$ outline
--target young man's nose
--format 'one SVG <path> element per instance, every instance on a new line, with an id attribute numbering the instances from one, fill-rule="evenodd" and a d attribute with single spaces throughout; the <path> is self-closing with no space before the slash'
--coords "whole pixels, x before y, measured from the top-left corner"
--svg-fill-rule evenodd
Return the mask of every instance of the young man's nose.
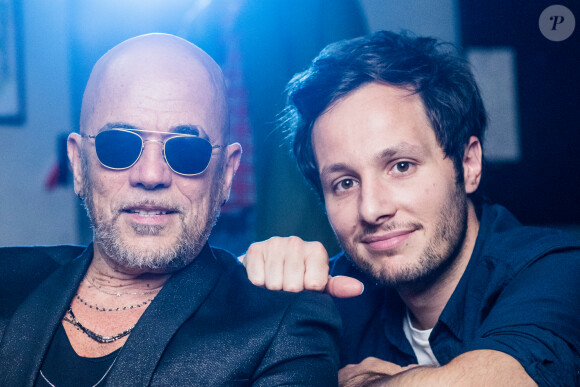
<path id="1" fill-rule="evenodd" d="M 396 211 L 392 196 L 388 189 L 379 182 L 362 182 L 360 187 L 359 206 L 359 216 L 362 221 L 371 224 L 377 224 L 393 216 Z"/>

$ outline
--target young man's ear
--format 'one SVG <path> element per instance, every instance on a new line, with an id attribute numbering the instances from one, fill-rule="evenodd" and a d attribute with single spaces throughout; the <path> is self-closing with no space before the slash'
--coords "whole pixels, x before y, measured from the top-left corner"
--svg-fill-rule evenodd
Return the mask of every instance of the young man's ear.
<path id="1" fill-rule="evenodd" d="M 74 189 L 76 194 L 84 198 L 84 188 L 82 176 L 81 145 L 82 138 L 80 134 L 76 133 L 72 133 L 68 136 L 67 143 L 67 153 L 73 176 L 74 182 Z"/>
<path id="2" fill-rule="evenodd" d="M 468 194 L 475 192 L 479 186 L 481 180 L 482 166 L 482 149 L 481 144 L 478 138 L 474 136 L 471 136 L 465 150 L 463 160 L 463 167 L 465 191 Z"/>
<path id="3" fill-rule="evenodd" d="M 239 166 L 241 158 L 242 153 L 242 149 L 240 143 L 233 143 L 228 145 L 226 149 L 226 158 L 224 168 L 225 168 L 224 175 L 224 179 L 222 191 L 222 195 L 223 201 L 222 206 L 226 202 L 229 197 L 233 178 Z"/>

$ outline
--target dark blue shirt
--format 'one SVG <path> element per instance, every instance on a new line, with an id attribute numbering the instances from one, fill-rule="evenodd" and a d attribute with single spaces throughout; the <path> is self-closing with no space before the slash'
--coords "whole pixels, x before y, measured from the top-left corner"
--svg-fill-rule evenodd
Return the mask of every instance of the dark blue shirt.
<path id="1" fill-rule="evenodd" d="M 509 354 L 520 362 L 530 376 L 540 385 L 580 385 L 580 242 L 560 231 L 522 226 L 505 208 L 497 205 L 482 204 L 478 211 L 480 227 L 476 243 L 467 268 L 428 339 L 441 366 L 464 352 L 482 349 L 496 350 Z M 405 306 L 396 291 L 378 286 L 372 279 L 359 271 L 343 253 L 331 260 L 331 275 L 346 275 L 358 278 L 365 284 L 364 294 L 356 298 L 335 300 L 343 319 L 343 333 L 341 345 L 341 365 L 360 362 L 369 355 L 404 366 L 418 362 L 403 330 Z"/>

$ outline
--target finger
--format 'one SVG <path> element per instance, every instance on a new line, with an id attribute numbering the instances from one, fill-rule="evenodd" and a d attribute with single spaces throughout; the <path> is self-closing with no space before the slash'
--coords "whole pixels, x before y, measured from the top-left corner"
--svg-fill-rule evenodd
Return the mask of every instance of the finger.
<path id="1" fill-rule="evenodd" d="M 246 268 L 248 278 L 255 286 L 265 287 L 265 267 L 263 255 L 260 250 L 253 245 L 251 245 L 245 255 L 243 255 L 243 263 Z"/>
<path id="2" fill-rule="evenodd" d="M 265 248 L 262 252 L 262 260 L 264 264 L 264 280 L 266 288 L 272 290 L 282 290 L 283 286 L 284 270 L 284 261 L 286 258 L 286 253 L 277 248 L 277 241 L 282 238 L 271 238 L 266 246 L 268 249 Z"/>
<path id="3" fill-rule="evenodd" d="M 283 288 L 285 291 L 298 292 L 305 289 L 316 290 L 323 290 L 324 286 L 317 289 L 313 289 L 309 287 L 306 281 L 306 273 L 313 260 L 321 260 L 327 261 L 327 256 L 326 251 L 320 242 L 305 242 L 300 238 L 294 236 L 281 240 L 276 240 L 286 245 L 286 253 L 284 261 L 284 283 Z M 322 257 L 320 256 L 322 252 Z"/>
<path id="4" fill-rule="evenodd" d="M 377 358 L 371 357 L 367 357 L 358 364 L 350 364 L 339 370 L 338 377 L 338 383 L 340 387 L 371 386 L 385 385 L 380 381 L 385 381 L 388 379 L 384 379 L 389 373 L 385 373 L 383 367 L 393 363 L 386 362 Z"/>
<path id="5" fill-rule="evenodd" d="M 339 370 L 338 377 L 338 385 L 341 387 L 355 387 L 375 385 L 371 383 L 378 377 L 374 372 L 369 372 L 360 364 L 350 364 Z"/>
<path id="6" fill-rule="evenodd" d="M 383 360 L 373 357 L 367 357 L 359 364 L 366 372 L 370 372 L 381 373 L 387 375 L 394 375 L 399 373 L 405 370 L 404 368 L 394 363 Z"/>
<path id="7" fill-rule="evenodd" d="M 329 275 L 328 282 L 326 289 L 327 292 L 334 297 L 341 298 L 349 298 L 358 296 L 362 294 L 364 290 L 364 286 L 363 283 L 354 278 L 345 276 L 341 276 L 331 277 Z"/>
<path id="8" fill-rule="evenodd" d="M 293 256 L 287 256 L 284 261 L 283 276 L 283 290 L 291 292 L 299 292 L 304 290 L 304 261 Z"/>
<path id="9" fill-rule="evenodd" d="M 305 253 L 305 265 L 304 284 L 304 288 L 308 290 L 321 291 L 325 289 L 328 279 L 329 266 L 328 263 L 328 254 L 323 245 L 319 242 L 308 242 L 308 249 Z"/>
<path id="10" fill-rule="evenodd" d="M 354 377 L 359 374 L 358 373 L 358 365 L 353 364 L 349 364 L 339 370 L 338 375 L 338 382 L 339 386 L 348 386 L 348 382 Z"/>

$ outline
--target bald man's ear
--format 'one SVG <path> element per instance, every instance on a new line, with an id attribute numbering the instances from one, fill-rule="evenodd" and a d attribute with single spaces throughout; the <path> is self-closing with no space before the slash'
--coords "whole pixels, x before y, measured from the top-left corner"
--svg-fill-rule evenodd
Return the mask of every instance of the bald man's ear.
<path id="1" fill-rule="evenodd" d="M 222 197 L 225 202 L 229 198 L 231 186 L 233 179 L 234 175 L 238 168 L 240 163 L 242 152 L 242 146 L 238 143 L 232 143 L 226 147 L 226 158 L 224 168 L 224 179 L 222 191 Z"/>
<path id="2" fill-rule="evenodd" d="M 77 133 L 72 133 L 68 136 L 67 145 L 67 151 L 68 157 L 73 175 L 74 181 L 74 189 L 76 194 L 84 198 L 84 187 L 82 175 L 81 147 L 82 137 Z"/>
<path id="3" fill-rule="evenodd" d="M 478 138 L 474 136 L 471 136 L 465 149 L 463 161 L 463 167 L 465 190 L 468 195 L 476 191 L 480 183 L 482 170 L 482 149 L 481 144 Z"/>

